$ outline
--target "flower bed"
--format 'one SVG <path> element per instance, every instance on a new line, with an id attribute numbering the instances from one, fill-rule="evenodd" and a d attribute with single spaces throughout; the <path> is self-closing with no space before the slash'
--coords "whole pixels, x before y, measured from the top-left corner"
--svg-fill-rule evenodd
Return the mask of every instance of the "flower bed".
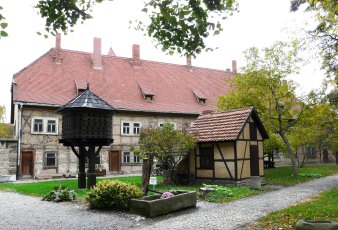
<path id="1" fill-rule="evenodd" d="M 149 196 L 139 199 L 132 199 L 129 203 L 129 208 L 130 212 L 148 217 L 152 217 L 162 215 L 182 209 L 190 207 L 196 207 L 197 198 L 196 197 L 196 192 L 190 191 L 176 191 L 172 197 L 162 198 L 161 200 L 161 195 L 157 195 Z"/>

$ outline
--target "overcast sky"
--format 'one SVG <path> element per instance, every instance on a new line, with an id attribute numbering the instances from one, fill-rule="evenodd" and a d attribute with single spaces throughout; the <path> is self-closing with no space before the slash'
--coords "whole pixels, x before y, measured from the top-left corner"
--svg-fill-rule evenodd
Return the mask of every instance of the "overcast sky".
<path id="1" fill-rule="evenodd" d="M 284 31 L 301 29 L 306 22 L 308 17 L 301 12 L 295 13 L 289 13 L 290 2 L 286 0 L 240 0 L 240 12 L 223 22 L 224 31 L 220 35 L 207 39 L 207 45 L 220 48 L 213 52 L 203 53 L 192 61 L 192 65 L 218 69 L 231 68 L 231 61 L 236 59 L 239 67 L 243 65 L 242 52 L 250 47 L 255 46 L 259 48 L 270 46 L 274 41 L 287 39 L 290 35 Z M 78 25 L 74 32 L 62 37 L 61 46 L 66 49 L 92 52 L 93 46 L 93 37 L 102 37 L 102 53 L 106 55 L 111 46 L 117 56 L 130 57 L 132 44 L 141 44 L 141 59 L 181 64 L 185 64 L 185 59 L 177 55 L 169 56 L 155 48 L 149 37 L 144 37 L 141 32 L 129 28 L 129 20 L 142 19 L 145 15 L 140 11 L 143 7 L 143 0 L 115 0 L 111 2 L 105 2 L 94 7 L 93 19 L 86 21 L 84 25 Z M 9 37 L 0 40 L 0 105 L 5 105 L 7 110 L 7 121 L 9 121 L 10 101 L 10 88 L 13 74 L 17 73 L 46 52 L 55 45 L 55 38 L 51 36 L 47 39 L 37 35 L 37 31 L 43 32 L 44 23 L 33 7 L 37 0 L 5 0 L 0 3 L 3 7 L 3 14 L 9 24 L 7 30 Z M 300 75 L 293 78 L 300 86 L 299 92 L 306 92 L 311 89 L 319 87 L 323 78 L 319 62 L 315 62 L 303 67 Z"/>

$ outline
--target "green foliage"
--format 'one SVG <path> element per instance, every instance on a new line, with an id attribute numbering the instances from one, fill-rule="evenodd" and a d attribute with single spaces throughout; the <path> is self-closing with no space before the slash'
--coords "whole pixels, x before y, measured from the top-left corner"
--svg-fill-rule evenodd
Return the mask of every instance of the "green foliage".
<path id="1" fill-rule="evenodd" d="M 139 188 L 134 185 L 118 181 L 110 180 L 104 180 L 106 181 L 101 181 L 87 194 L 86 199 L 89 202 L 90 208 L 97 209 L 128 209 L 128 205 L 129 201 L 133 198 L 139 198 L 142 196 L 142 192 Z"/>
<path id="2" fill-rule="evenodd" d="M 263 48 L 262 53 L 256 48 L 251 48 L 244 52 L 247 64 L 243 69 L 243 73 L 230 79 L 229 82 L 233 89 L 224 96 L 219 97 L 218 107 L 221 111 L 248 107 L 253 106 L 257 111 L 269 135 L 277 134 L 281 139 L 292 162 L 293 174 L 297 175 L 296 166 L 296 161 L 294 155 L 294 151 L 289 142 L 288 135 L 297 124 L 302 115 L 305 104 L 295 95 L 295 86 L 293 82 L 289 80 L 287 82 L 286 77 L 298 71 L 301 60 L 298 56 L 299 45 L 298 41 L 292 41 L 288 43 L 284 42 L 277 42 L 268 48 Z M 276 141 L 268 144 L 281 144 L 276 138 Z"/>
<path id="3" fill-rule="evenodd" d="M 320 54 L 322 58 L 322 68 L 326 70 L 328 76 L 334 76 L 336 80 L 336 84 L 338 85 L 338 44 L 338 2 L 335 0 L 291 0 L 291 10 L 294 11 L 298 10 L 299 6 L 303 4 L 307 4 L 307 11 L 316 12 L 316 19 L 317 23 L 312 30 L 308 31 L 310 37 L 308 42 L 319 41 L 314 44 L 320 50 Z"/>
<path id="4" fill-rule="evenodd" d="M 166 1 L 154 0 L 146 2 L 143 10 L 149 17 L 151 21 L 149 25 L 138 22 L 136 29 L 143 30 L 147 30 L 148 36 L 152 37 L 157 40 L 157 44 L 162 46 L 162 49 L 167 51 L 171 54 L 175 52 L 188 56 L 194 56 L 200 53 L 202 49 L 211 50 L 213 49 L 205 47 L 204 39 L 211 34 L 216 35 L 223 31 L 220 21 L 233 14 L 237 9 L 238 5 L 235 0 L 219 1 L 212 0 L 196 1 L 164 0 Z"/>
<path id="5" fill-rule="evenodd" d="M 235 200 L 252 195 L 260 193 L 261 191 L 251 189 L 245 186 L 234 186 L 228 185 L 230 186 L 211 185 L 203 184 L 203 187 L 208 188 L 212 188 L 215 190 L 214 191 L 207 193 L 206 197 L 201 197 L 200 195 L 200 199 L 201 199 L 208 202 L 222 203 L 231 201 Z"/>
<path id="6" fill-rule="evenodd" d="M 7 37 L 8 35 L 6 31 L 5 32 L 6 27 L 7 29 L 8 23 L 5 22 L 5 18 L 2 14 L 1 12 L 3 9 L 4 8 L 0 6 L 0 40 L 3 37 Z"/>
<path id="7" fill-rule="evenodd" d="M 136 29 L 143 31 L 146 30 L 149 36 L 154 38 L 161 47 L 170 53 L 176 52 L 186 55 L 194 55 L 200 53 L 202 49 L 212 50 L 205 47 L 204 39 L 211 34 L 217 35 L 223 30 L 220 21 L 233 14 L 237 9 L 238 5 L 235 0 L 210 0 L 198 1 L 164 0 L 147 0 L 143 11 L 149 16 L 150 20 L 149 25 L 145 25 L 141 22 L 137 21 Z M 45 25 L 45 29 L 47 33 L 55 34 L 59 29 L 66 33 L 74 27 L 80 19 L 82 24 L 86 20 L 91 18 L 90 12 L 95 4 L 103 2 L 103 0 L 76 0 L 72 1 L 56 0 L 51 1 L 41 0 L 36 6 L 42 18 L 46 20 Z"/>
<path id="8" fill-rule="evenodd" d="M 282 210 L 273 212 L 263 218 L 259 219 L 255 227 L 259 227 L 259 229 L 293 229 L 297 221 L 301 219 L 312 220 L 325 220 L 338 221 L 338 204 L 337 206 L 338 198 L 338 188 L 325 192 L 324 192 L 310 200 Z"/>
<path id="9" fill-rule="evenodd" d="M 5 106 L 1 106 L 0 104 L 0 138 L 12 138 L 14 135 L 14 126 L 10 124 L 5 124 Z"/>
<path id="10" fill-rule="evenodd" d="M 53 191 L 49 192 L 49 193 L 41 199 L 44 201 L 50 201 L 57 202 L 70 201 L 75 200 L 77 196 L 75 192 L 74 191 L 64 187 L 65 186 L 57 186 L 53 188 Z"/>
<path id="11" fill-rule="evenodd" d="M 159 162 L 163 169 L 169 170 L 170 176 L 173 181 L 174 177 L 174 173 L 176 169 L 178 163 L 182 160 L 184 156 L 188 154 L 196 145 L 194 136 L 175 129 L 172 124 L 166 123 L 163 127 L 159 127 L 155 128 L 152 127 L 141 130 L 139 142 L 140 146 L 139 149 L 133 149 L 135 154 L 139 154 L 142 158 L 155 159 Z"/>
<path id="12" fill-rule="evenodd" d="M 299 176 L 293 176 L 292 177 L 290 168 L 287 166 L 279 167 L 270 169 L 266 169 L 264 170 L 265 174 L 265 180 L 268 184 L 283 185 L 294 185 L 299 183 L 303 183 L 316 178 L 316 176 L 313 177 L 304 175 L 319 175 L 323 177 L 331 175 L 338 173 L 338 165 L 325 165 L 317 164 L 315 165 L 306 165 L 302 168 L 298 168 L 300 174 L 304 176 L 297 175 Z"/>
<path id="13" fill-rule="evenodd" d="M 300 173 L 299 176 L 302 177 L 317 178 L 323 177 L 322 176 L 322 175 L 318 173 Z"/>

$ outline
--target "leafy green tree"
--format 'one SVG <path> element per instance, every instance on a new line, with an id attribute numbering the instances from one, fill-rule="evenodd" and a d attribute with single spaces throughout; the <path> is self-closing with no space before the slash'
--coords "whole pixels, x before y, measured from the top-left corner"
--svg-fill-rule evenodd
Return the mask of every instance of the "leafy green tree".
<path id="1" fill-rule="evenodd" d="M 171 124 L 166 123 L 163 127 L 159 127 L 155 128 L 152 127 L 141 130 L 139 142 L 140 148 L 133 151 L 140 156 L 145 159 L 150 159 L 151 165 L 153 159 L 157 160 L 162 166 L 165 166 L 165 169 L 169 171 L 169 174 L 172 181 L 175 181 L 175 171 L 178 164 L 183 158 L 186 155 L 195 147 L 195 138 L 191 135 L 175 129 Z M 149 184 L 149 178 L 148 181 Z"/>
<path id="2" fill-rule="evenodd" d="M 237 9 L 238 5 L 235 0 L 174 0 L 149 0 L 145 2 L 144 11 L 150 19 L 149 25 L 145 25 L 141 22 L 138 22 L 137 28 L 141 30 L 146 30 L 148 35 L 155 39 L 156 43 L 162 46 L 162 48 L 170 53 L 177 52 L 184 55 L 194 56 L 204 49 L 209 49 L 204 42 L 205 38 L 212 34 L 217 35 L 223 30 L 220 21 L 233 14 Z M 39 0 L 36 7 L 41 17 L 45 19 L 45 29 L 47 33 L 45 36 L 50 33 L 53 34 L 60 30 L 66 33 L 72 30 L 75 25 L 80 21 L 81 23 L 93 17 L 89 14 L 95 4 L 103 2 L 105 0 Z M 0 11 L 0 25 L 4 30 L 7 25 Z M 5 31 L 0 31 L 0 38 L 8 35 Z"/>
<path id="3" fill-rule="evenodd" d="M 5 106 L 1 106 L 0 104 L 0 138 L 9 138 L 13 137 L 13 128 L 11 124 L 5 124 L 5 113 L 6 111 Z"/>
<path id="4" fill-rule="evenodd" d="M 310 36 L 311 40 L 319 41 L 320 54 L 323 60 L 322 64 L 322 68 L 326 70 L 327 74 L 335 77 L 337 86 L 338 86 L 338 46 L 338 0 L 291 0 L 291 10 L 294 11 L 298 10 L 299 6 L 303 4 L 307 6 L 306 10 L 309 11 L 316 12 L 316 17 L 317 23 L 314 28 L 314 29 L 307 32 Z"/>
<path id="5" fill-rule="evenodd" d="M 220 97 L 218 106 L 219 110 L 225 110 L 253 106 L 255 107 L 265 127 L 270 134 L 276 134 L 282 139 L 292 164 L 292 175 L 297 177 L 297 170 L 296 159 L 288 135 L 298 122 L 302 116 L 304 105 L 295 95 L 295 86 L 292 81 L 286 81 L 286 77 L 298 71 L 298 64 L 302 61 L 298 56 L 298 42 L 294 41 L 289 43 L 283 42 L 276 42 L 272 47 L 263 49 L 262 55 L 257 48 L 252 48 L 246 51 L 245 54 L 247 64 L 243 69 L 241 74 L 231 79 L 229 82 L 233 89 L 225 95 Z"/>

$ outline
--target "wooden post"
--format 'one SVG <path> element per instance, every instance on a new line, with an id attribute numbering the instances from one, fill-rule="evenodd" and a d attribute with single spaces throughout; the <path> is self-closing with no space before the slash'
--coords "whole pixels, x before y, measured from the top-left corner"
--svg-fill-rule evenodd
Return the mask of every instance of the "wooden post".
<path id="1" fill-rule="evenodd" d="M 153 159 L 151 158 L 149 159 L 143 159 L 142 172 L 142 186 L 143 196 L 147 196 L 148 191 L 149 187 L 149 183 L 151 172 L 152 165 Z"/>
<path id="2" fill-rule="evenodd" d="M 86 188 L 86 178 L 85 165 L 86 151 L 84 147 L 82 146 L 80 146 L 79 149 L 79 153 L 78 157 L 79 161 L 78 181 L 78 187 L 79 189 L 83 189 Z"/>
<path id="3" fill-rule="evenodd" d="M 96 180 L 95 163 L 95 146 L 89 146 L 88 155 L 89 164 L 87 174 L 87 189 L 89 189 L 94 186 L 96 185 Z"/>

